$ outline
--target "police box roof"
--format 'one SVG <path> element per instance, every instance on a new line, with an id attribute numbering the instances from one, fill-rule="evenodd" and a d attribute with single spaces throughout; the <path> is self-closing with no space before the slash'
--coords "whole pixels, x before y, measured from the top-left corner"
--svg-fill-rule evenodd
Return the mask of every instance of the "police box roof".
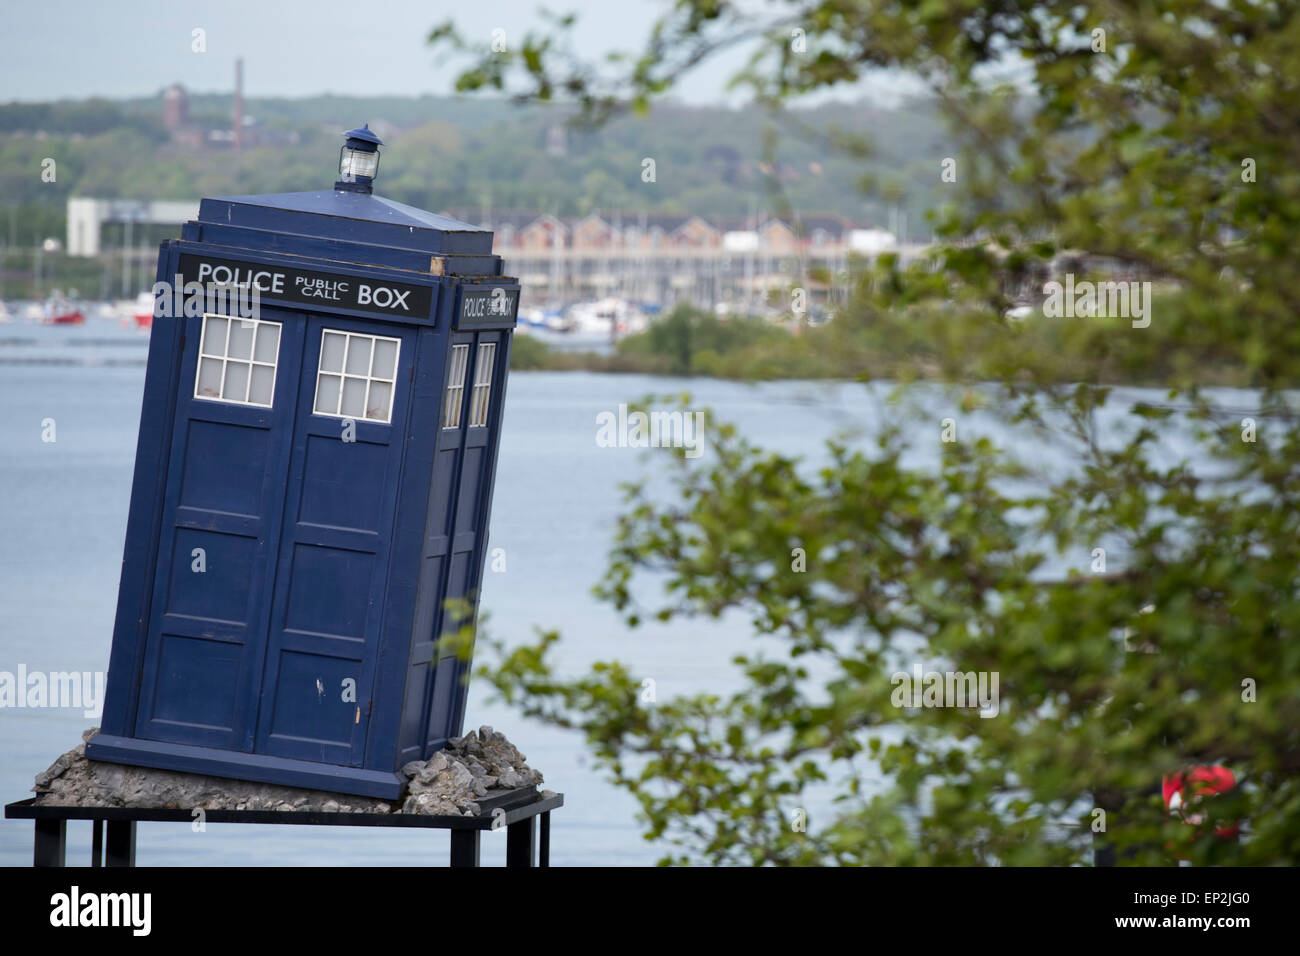
<path id="1" fill-rule="evenodd" d="M 210 198 L 202 200 L 198 222 L 209 223 L 374 244 L 429 253 L 491 254 L 492 233 L 480 227 L 371 194 L 333 190 L 320 191 Z"/>
<path id="2" fill-rule="evenodd" d="M 446 274 L 498 276 L 503 272 L 500 257 L 492 254 L 492 231 L 375 195 L 338 190 L 321 191 L 209 198 L 202 199 L 198 217 L 186 225 L 183 238 L 239 248 L 260 249 L 310 257 L 428 271 L 431 256 L 445 257 Z"/>

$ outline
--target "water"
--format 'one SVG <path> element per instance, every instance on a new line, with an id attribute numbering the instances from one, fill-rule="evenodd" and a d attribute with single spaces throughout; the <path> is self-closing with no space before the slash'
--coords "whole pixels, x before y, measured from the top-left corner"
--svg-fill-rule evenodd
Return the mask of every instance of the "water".
<path id="1" fill-rule="evenodd" d="M 869 429 L 908 413 L 887 403 L 884 386 L 785 382 L 752 386 L 727 382 L 571 373 L 515 373 L 510 377 L 489 547 L 506 549 L 506 571 L 486 574 L 482 602 L 492 634 L 513 643 L 532 639 L 535 627 L 560 629 L 564 637 L 560 660 L 571 673 L 598 659 L 620 658 L 654 681 L 659 698 L 705 691 L 725 693 L 736 686 L 730 658 L 754 642 L 740 617 L 627 630 L 589 591 L 604 569 L 620 507 L 619 483 L 648 473 L 643 451 L 597 447 L 595 416 L 648 393 L 693 392 L 697 406 L 709 406 L 758 444 L 820 459 L 823 439 L 845 428 Z M 0 327 L 0 638 L 0 670 L 99 671 L 107 666 L 129 498 L 147 341 L 142 333 L 94 320 L 82 328 Z M 477 682 L 471 689 L 466 727 L 489 724 L 504 731 L 546 775 L 547 787 L 566 793 L 566 806 L 552 816 L 552 863 L 557 864 L 650 864 L 667 850 L 641 840 L 634 800 L 599 778 L 578 735 L 543 728 L 488 700 L 488 688 Z M 181 824 L 144 824 L 138 834 L 138 857 L 143 864 L 445 865 L 449 847 L 446 832 L 217 825 L 200 834 Z M 33 776 L 78 742 L 82 731 L 97 722 L 76 710 L 0 709 L 0 802 L 27 798 Z M 33 832 L 30 821 L 0 821 L 0 864 L 29 865 Z M 933 388 L 922 392 L 916 434 L 937 434 L 941 417 L 958 414 L 959 397 Z M 1004 444 L 1027 451 L 1038 448 L 1030 437 L 1007 434 L 992 416 L 961 415 L 962 429 L 999 435 Z M 89 860 L 89 823 L 69 826 L 69 862 L 80 865 Z M 504 861 L 504 835 L 487 833 L 483 845 L 484 862 Z M 926 442 L 916 460 L 933 464 L 939 443 Z M 41 442 L 45 419 L 54 419 L 57 441 Z M 1159 400 L 1161 393 L 1129 389 L 1125 398 Z M 1171 455 L 1190 447 L 1175 438 Z"/>

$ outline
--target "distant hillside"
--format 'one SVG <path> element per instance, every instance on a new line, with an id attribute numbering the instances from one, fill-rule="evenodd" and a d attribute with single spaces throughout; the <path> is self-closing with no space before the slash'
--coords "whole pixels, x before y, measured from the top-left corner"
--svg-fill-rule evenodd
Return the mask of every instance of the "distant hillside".
<path id="1" fill-rule="evenodd" d="M 894 111 L 859 105 L 830 105 L 790 113 L 791 121 L 777 121 L 759 111 L 660 105 L 648 117 L 623 117 L 594 132 L 568 128 L 563 108 L 451 97 L 248 99 L 244 106 L 253 145 L 237 156 L 226 145 L 207 142 L 208 131 L 229 132 L 232 101 L 228 95 L 193 94 L 188 97 L 189 141 L 164 128 L 162 95 L 147 99 L 0 104 L 0 207 L 10 211 L 0 222 L 0 235 L 21 244 L 56 232 L 68 195 L 178 199 L 208 195 L 304 190 L 333 183 L 340 130 L 368 121 L 387 141 L 379 179 L 382 194 L 424 208 L 536 209 L 569 216 L 594 211 L 697 212 L 708 215 L 834 210 L 859 222 L 886 225 L 895 196 L 915 235 L 925 232 L 923 213 L 934 202 L 939 159 L 949 153 L 933 107 L 922 101 Z M 822 138 L 836 130 L 869 137 L 877 149 L 867 160 L 830 150 Z M 56 182 L 41 181 L 42 159 L 56 159 Z M 645 158 L 655 160 L 655 183 L 641 179 Z M 875 180 L 878 193 L 869 196 L 859 188 L 866 177 Z"/>

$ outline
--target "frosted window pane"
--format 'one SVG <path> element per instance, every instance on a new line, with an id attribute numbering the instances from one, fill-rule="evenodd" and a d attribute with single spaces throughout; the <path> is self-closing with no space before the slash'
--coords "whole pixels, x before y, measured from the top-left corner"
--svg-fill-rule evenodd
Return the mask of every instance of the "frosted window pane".
<path id="1" fill-rule="evenodd" d="M 475 386 L 473 393 L 471 413 L 471 427 L 482 427 L 486 425 L 489 402 L 489 386 Z"/>
<path id="2" fill-rule="evenodd" d="M 443 429 L 458 428 L 460 424 L 461 412 L 469 346 L 465 344 L 453 345 L 444 402 Z"/>
<path id="3" fill-rule="evenodd" d="M 337 414 L 341 380 L 338 376 L 321 373 L 318 380 L 317 395 L 315 407 L 316 412 L 332 415 Z"/>
<path id="4" fill-rule="evenodd" d="M 251 375 L 251 383 L 249 397 L 251 403 L 267 406 L 272 405 L 274 377 L 274 368 L 267 366 L 253 365 Z"/>
<path id="5" fill-rule="evenodd" d="M 229 342 L 227 352 L 228 357 L 242 359 L 250 359 L 252 354 L 253 335 L 256 328 L 256 323 L 252 321 L 246 322 L 235 320 L 230 323 Z"/>
<path id="6" fill-rule="evenodd" d="M 491 380 L 495 348 L 495 344 L 487 343 L 479 346 L 475 380 L 476 384 L 488 384 Z"/>
<path id="7" fill-rule="evenodd" d="M 367 384 L 365 379 L 349 378 L 344 379 L 343 400 L 341 412 L 345 417 L 358 418 L 364 417 L 366 388 Z"/>
<path id="8" fill-rule="evenodd" d="M 394 341 L 381 339 L 376 341 L 375 346 L 372 374 L 375 378 L 392 380 L 394 377 L 397 355 L 398 342 Z"/>
<path id="9" fill-rule="evenodd" d="M 210 316 L 205 319 L 204 331 L 203 354 L 221 356 L 225 355 L 227 319 L 216 316 Z"/>
<path id="10" fill-rule="evenodd" d="M 227 361 L 225 373 L 225 381 L 221 398 L 232 401 L 243 402 L 247 400 L 247 392 L 249 377 L 249 365 L 241 362 Z"/>
<path id="11" fill-rule="evenodd" d="M 277 358 L 280 329 L 278 325 L 274 324 L 263 323 L 258 326 L 256 341 L 255 358 L 258 362 L 275 363 Z"/>
<path id="12" fill-rule="evenodd" d="M 495 348 L 495 343 L 481 343 L 478 348 L 470 412 L 470 427 L 484 427 L 487 423 Z"/>
<path id="13" fill-rule="evenodd" d="M 446 404 L 446 413 L 444 418 L 443 427 L 453 429 L 459 427 L 462 389 L 457 389 L 448 393 Z"/>
<path id="14" fill-rule="evenodd" d="M 365 376 L 370 373 L 371 338 L 354 336 L 349 339 L 346 372 L 351 375 Z"/>
<path id="15" fill-rule="evenodd" d="M 365 415 L 370 419 L 387 422 L 389 418 L 392 395 L 392 387 L 389 383 L 377 382 L 371 382 Z"/>
<path id="16" fill-rule="evenodd" d="M 341 372 L 343 368 L 344 351 L 346 342 L 346 336 L 340 334 L 327 332 L 324 336 L 322 348 L 320 367 L 322 371 L 335 372 Z"/>
<path id="17" fill-rule="evenodd" d="M 222 375 L 222 363 L 220 359 L 203 358 L 201 363 L 196 393 L 202 397 L 218 398 L 220 394 Z"/>

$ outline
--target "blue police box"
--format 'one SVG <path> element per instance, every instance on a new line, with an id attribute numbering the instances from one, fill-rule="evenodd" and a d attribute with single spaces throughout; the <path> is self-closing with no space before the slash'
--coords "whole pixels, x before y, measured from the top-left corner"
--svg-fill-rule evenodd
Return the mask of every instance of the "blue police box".
<path id="1" fill-rule="evenodd" d="M 403 763 L 427 757 L 462 730 L 469 662 L 437 638 L 465 625 L 452 607 L 461 598 L 471 610 L 481 581 L 512 332 L 520 285 L 503 274 L 489 231 L 372 195 L 382 142 L 365 126 L 348 132 L 340 154 L 340 177 L 331 190 L 202 200 L 199 216 L 160 249 L 156 303 L 102 727 L 85 749 L 91 759 L 387 798 L 401 795 Z M 259 307 L 250 319 L 231 306 L 257 289 Z"/>

